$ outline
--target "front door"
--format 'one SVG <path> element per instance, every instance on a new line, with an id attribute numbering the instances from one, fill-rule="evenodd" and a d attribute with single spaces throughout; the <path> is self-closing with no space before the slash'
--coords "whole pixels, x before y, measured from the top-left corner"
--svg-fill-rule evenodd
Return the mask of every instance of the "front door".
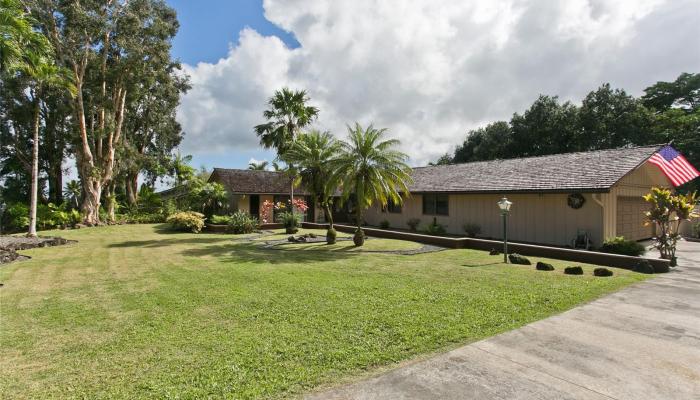
<path id="1" fill-rule="evenodd" d="M 255 194 L 254 195 L 250 195 L 249 207 L 249 211 L 250 215 L 256 218 L 259 218 L 260 206 L 260 199 L 259 195 Z"/>

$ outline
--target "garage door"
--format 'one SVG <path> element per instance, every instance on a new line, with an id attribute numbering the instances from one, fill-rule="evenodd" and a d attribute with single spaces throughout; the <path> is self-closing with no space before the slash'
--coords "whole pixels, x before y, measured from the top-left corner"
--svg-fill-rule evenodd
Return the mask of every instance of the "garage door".
<path id="1" fill-rule="evenodd" d="M 636 240 L 647 239 L 653 236 L 653 230 L 652 226 L 644 226 L 644 214 L 649 208 L 645 200 L 639 197 L 618 197 L 617 202 L 617 235 L 622 236 L 630 240 Z"/>

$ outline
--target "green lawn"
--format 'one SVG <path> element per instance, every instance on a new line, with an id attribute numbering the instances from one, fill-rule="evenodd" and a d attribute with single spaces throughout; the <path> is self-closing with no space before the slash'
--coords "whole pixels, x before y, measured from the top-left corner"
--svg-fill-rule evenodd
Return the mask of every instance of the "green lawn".
<path id="1" fill-rule="evenodd" d="M 373 369 L 503 332 L 562 311 L 642 279 L 646 276 L 617 269 L 613 278 L 594 278 L 588 265 L 585 276 L 565 276 L 561 271 L 567 263 L 554 261 L 556 272 L 539 272 L 530 267 L 499 264 L 500 258 L 480 251 L 452 250 L 416 255 L 399 255 L 330 250 L 318 246 L 292 249 L 263 249 L 260 242 L 232 241 L 231 235 L 169 233 L 157 225 L 130 225 L 52 232 L 80 242 L 55 248 L 24 251 L 34 258 L 0 267 L 0 317 L 0 392 L 3 398 L 219 398 L 286 397 L 356 377 Z M 368 240 L 389 250 L 397 241 Z"/>

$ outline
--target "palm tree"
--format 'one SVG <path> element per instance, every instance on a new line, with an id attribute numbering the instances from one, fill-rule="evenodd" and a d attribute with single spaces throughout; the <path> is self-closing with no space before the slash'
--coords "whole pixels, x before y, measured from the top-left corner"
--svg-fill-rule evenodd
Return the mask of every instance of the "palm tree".
<path id="1" fill-rule="evenodd" d="M 266 170 L 269 163 L 268 161 L 261 161 L 259 162 L 250 162 L 249 165 L 248 169 L 251 170 L 263 171 Z"/>
<path id="2" fill-rule="evenodd" d="M 343 191 L 343 199 L 346 200 L 351 194 L 355 194 L 357 227 L 353 240 L 358 247 L 364 243 L 364 233 L 361 228 L 363 217 L 363 211 L 376 201 L 385 207 L 390 200 L 397 204 L 402 204 L 401 194 L 409 195 L 408 185 L 412 182 L 411 175 L 411 169 L 406 163 L 407 155 L 394 148 L 401 143 L 395 139 L 385 139 L 387 129 L 376 129 L 371 125 L 365 129 L 358 123 L 353 127 L 348 126 L 349 142 L 341 142 L 341 151 L 339 157 L 331 163 L 334 174 L 333 182 L 339 184 Z"/>
<path id="3" fill-rule="evenodd" d="M 181 186 L 186 182 L 190 180 L 195 176 L 196 170 L 188 164 L 193 160 L 191 155 L 182 156 L 178 149 L 177 153 L 170 162 L 169 174 L 175 177 L 176 182 L 176 186 Z"/>
<path id="4" fill-rule="evenodd" d="M 47 38 L 39 31 L 34 29 L 36 22 L 25 8 L 22 2 L 18 0 L 0 0 L 0 73 L 15 73 L 31 66 L 32 58 L 47 56 L 51 54 L 51 47 Z"/>
<path id="5" fill-rule="evenodd" d="M 332 171 L 328 168 L 334 161 L 340 153 L 341 145 L 329 132 L 320 132 L 315 129 L 308 133 L 300 135 L 295 143 L 283 156 L 286 163 L 295 163 L 298 167 L 301 181 L 310 192 L 315 202 L 323 207 L 326 219 L 329 223 L 329 230 L 333 228 L 333 223 L 330 205 L 332 195 L 336 188 L 332 182 Z"/>
<path id="6" fill-rule="evenodd" d="M 286 87 L 274 93 L 268 101 L 269 109 L 263 112 L 263 116 L 268 122 L 255 126 L 254 130 L 260 139 L 260 144 L 267 149 L 274 148 L 280 158 L 293 145 L 300 130 L 312 123 L 318 116 L 319 110 L 315 107 L 307 105 L 309 98 L 305 90 L 293 91 Z M 292 179 L 291 190 L 291 199 L 294 195 L 294 179 Z"/>
<path id="7" fill-rule="evenodd" d="M 64 196 L 70 200 L 71 206 L 75 208 L 79 208 L 79 201 L 81 193 L 81 187 L 79 182 L 75 180 L 71 180 L 66 184 L 66 188 L 64 190 Z"/>

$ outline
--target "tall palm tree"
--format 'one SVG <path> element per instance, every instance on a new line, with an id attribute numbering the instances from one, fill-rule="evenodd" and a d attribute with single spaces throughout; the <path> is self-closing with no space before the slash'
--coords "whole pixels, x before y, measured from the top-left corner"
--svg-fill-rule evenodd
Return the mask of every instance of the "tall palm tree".
<path id="1" fill-rule="evenodd" d="M 315 202 L 323 208 L 326 219 L 329 223 L 329 229 L 333 229 L 333 221 L 330 206 L 331 197 L 336 188 L 332 181 L 332 172 L 329 167 L 339 155 L 341 147 L 340 142 L 333 137 L 329 132 L 321 132 L 313 130 L 308 133 L 299 135 L 293 146 L 282 156 L 287 163 L 293 163 L 297 165 L 301 181 L 312 196 Z"/>
<path id="2" fill-rule="evenodd" d="M 363 211 L 376 201 L 385 207 L 390 200 L 396 204 L 402 204 L 401 194 L 409 195 L 408 185 L 412 182 L 411 175 L 411 169 L 406 163 L 407 155 L 395 149 L 401 143 L 395 139 L 385 139 L 387 129 L 376 129 L 371 125 L 365 129 L 358 123 L 353 127 L 348 126 L 349 142 L 341 142 L 341 151 L 339 157 L 331 163 L 334 174 L 333 182 L 339 184 L 343 191 L 343 197 L 346 201 L 351 194 L 355 194 L 357 227 L 353 240 L 358 247 L 364 243 L 364 233 L 361 228 L 363 217 Z"/>
<path id="3" fill-rule="evenodd" d="M 280 158 L 292 146 L 300 130 L 312 123 L 318 116 L 319 110 L 315 107 L 307 105 L 309 98 L 305 90 L 293 91 L 287 87 L 275 92 L 268 102 L 269 109 L 263 111 L 263 116 L 268 122 L 255 126 L 254 130 L 260 139 L 260 144 L 267 149 L 274 148 Z M 294 176 L 291 185 L 291 199 L 294 195 Z M 295 170 L 290 167 L 290 171 Z"/>
<path id="4" fill-rule="evenodd" d="M 250 162 L 249 165 L 248 169 L 251 170 L 255 170 L 262 171 L 266 170 L 269 163 L 268 161 L 262 161 L 258 162 Z"/>

